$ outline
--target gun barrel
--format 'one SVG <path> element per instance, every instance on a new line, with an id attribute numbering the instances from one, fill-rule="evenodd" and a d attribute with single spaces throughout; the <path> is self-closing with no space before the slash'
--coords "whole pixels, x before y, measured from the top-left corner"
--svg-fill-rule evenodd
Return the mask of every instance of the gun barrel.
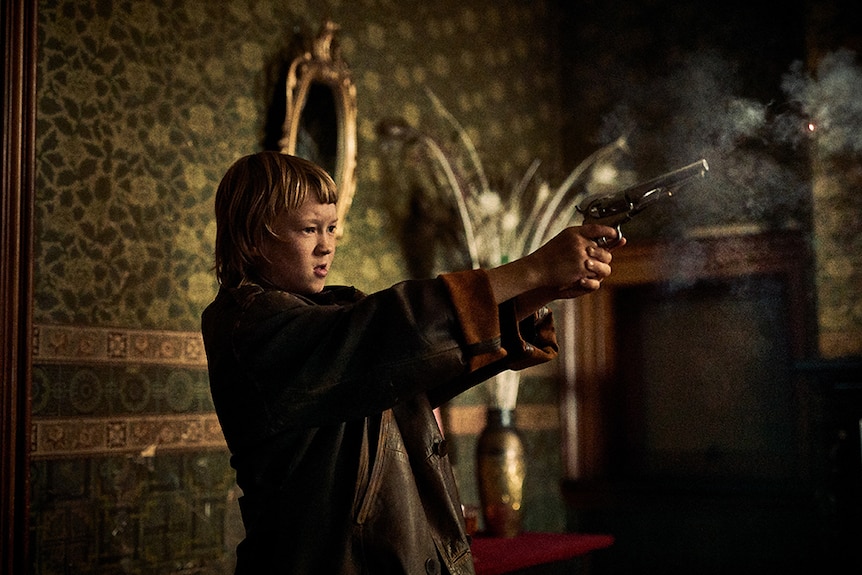
<path id="1" fill-rule="evenodd" d="M 648 181 L 637 184 L 625 190 L 621 193 L 631 202 L 636 205 L 640 203 L 650 195 L 657 192 L 668 192 L 686 183 L 695 178 L 704 177 L 709 168 L 706 159 L 701 159 L 688 165 L 659 176 Z"/>
<path id="2" fill-rule="evenodd" d="M 600 223 L 619 228 L 620 224 L 625 223 L 651 203 L 664 197 L 672 195 L 673 191 L 684 184 L 695 178 L 704 177 L 709 168 L 705 158 L 665 174 L 614 193 L 587 197 L 576 209 L 583 215 L 585 223 Z"/>

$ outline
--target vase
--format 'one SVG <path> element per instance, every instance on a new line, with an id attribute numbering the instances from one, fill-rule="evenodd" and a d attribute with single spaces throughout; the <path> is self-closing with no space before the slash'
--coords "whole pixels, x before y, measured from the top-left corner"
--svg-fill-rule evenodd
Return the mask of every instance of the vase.
<path id="1" fill-rule="evenodd" d="M 523 442 L 514 422 L 514 411 L 510 409 L 488 408 L 487 413 L 486 426 L 480 434 L 477 443 L 477 460 L 479 495 L 486 530 L 489 535 L 497 537 L 514 537 L 520 532 L 522 519 L 523 487 L 525 475 L 525 462 Z"/>

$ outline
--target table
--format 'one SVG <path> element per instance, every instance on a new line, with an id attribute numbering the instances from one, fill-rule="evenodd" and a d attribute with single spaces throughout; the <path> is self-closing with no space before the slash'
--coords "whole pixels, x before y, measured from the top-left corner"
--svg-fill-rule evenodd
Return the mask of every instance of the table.
<path id="1" fill-rule="evenodd" d="M 478 533 L 473 539 L 471 547 L 473 555 L 476 575 L 501 575 L 537 566 L 566 561 L 586 555 L 592 551 L 610 547 L 614 542 L 614 536 L 599 534 L 525 532 L 513 538 L 486 537 Z"/>

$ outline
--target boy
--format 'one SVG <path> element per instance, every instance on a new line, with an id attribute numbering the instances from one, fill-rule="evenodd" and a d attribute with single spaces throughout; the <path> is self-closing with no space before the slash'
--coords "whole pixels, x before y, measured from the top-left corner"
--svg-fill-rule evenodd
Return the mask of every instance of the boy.
<path id="1" fill-rule="evenodd" d="M 610 272 L 611 252 L 598 247 L 591 237 L 615 237 L 615 230 L 600 225 L 569 228 L 531 255 L 497 268 L 446 274 L 435 279 L 407 281 L 368 296 L 351 287 L 325 286 L 335 251 L 337 187 L 325 171 L 306 160 L 274 152 L 262 152 L 241 158 L 226 173 L 216 194 L 216 272 L 221 288 L 214 302 L 203 312 L 202 325 L 213 398 L 243 494 L 240 505 L 247 538 L 238 546 L 236 574 L 474 573 L 457 491 L 442 436 L 432 410 L 459 393 L 505 369 L 520 369 L 555 357 L 557 350 L 551 315 L 542 306 L 555 299 L 576 297 L 594 291 Z"/>

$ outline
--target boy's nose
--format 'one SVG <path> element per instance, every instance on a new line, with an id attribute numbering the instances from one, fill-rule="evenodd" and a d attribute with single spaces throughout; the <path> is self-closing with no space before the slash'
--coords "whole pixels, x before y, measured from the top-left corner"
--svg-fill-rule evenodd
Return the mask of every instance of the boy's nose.
<path id="1" fill-rule="evenodd" d="M 327 234 L 323 234 L 319 239 L 317 247 L 320 252 L 326 254 L 330 253 L 334 250 L 335 244 L 335 239 Z"/>

